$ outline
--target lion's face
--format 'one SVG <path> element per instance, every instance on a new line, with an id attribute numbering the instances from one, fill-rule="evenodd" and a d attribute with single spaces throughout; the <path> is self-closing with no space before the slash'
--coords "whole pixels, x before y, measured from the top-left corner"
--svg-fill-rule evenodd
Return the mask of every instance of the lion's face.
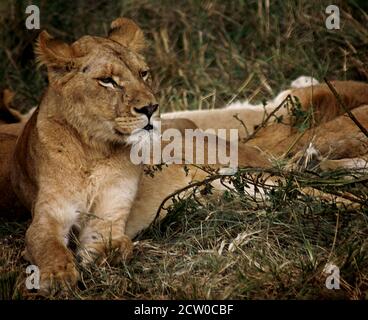
<path id="1" fill-rule="evenodd" d="M 72 113 L 77 110 L 79 118 L 71 121 L 86 121 L 95 129 L 92 136 L 108 140 L 126 140 L 135 129 L 152 130 L 152 119 L 158 114 L 158 105 L 151 87 L 151 75 L 148 67 L 141 55 L 109 39 L 85 37 L 74 43 L 83 47 L 88 52 L 80 61 L 79 70 L 63 86 L 61 90 L 63 96 L 68 98 Z"/>
<path id="2" fill-rule="evenodd" d="M 41 34 L 38 48 L 39 60 L 48 66 L 50 87 L 61 96 L 63 108 L 59 111 L 72 126 L 82 133 L 95 140 L 106 142 L 128 142 L 133 131 L 142 130 L 149 131 L 153 129 L 152 122 L 158 115 L 158 105 L 151 87 L 152 83 L 151 74 L 143 56 L 139 53 L 143 46 L 144 42 L 142 31 L 130 20 L 121 18 L 112 22 L 112 29 L 108 38 L 85 36 L 70 45 L 57 42 L 45 34 Z"/>

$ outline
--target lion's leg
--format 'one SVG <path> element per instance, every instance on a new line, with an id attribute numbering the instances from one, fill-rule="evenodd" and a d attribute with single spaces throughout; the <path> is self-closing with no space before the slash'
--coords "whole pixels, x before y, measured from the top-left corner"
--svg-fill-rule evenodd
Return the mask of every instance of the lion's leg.
<path id="1" fill-rule="evenodd" d="M 67 247 L 67 242 L 69 231 L 76 219 L 78 214 L 76 209 L 72 205 L 68 205 L 64 202 L 57 199 L 44 201 L 41 198 L 36 204 L 34 212 L 34 218 L 26 234 L 26 255 L 28 259 L 40 269 L 40 292 L 49 294 L 51 289 L 56 289 L 60 284 L 62 287 L 69 286 L 73 286 L 77 282 L 78 276 L 74 261 L 74 257 Z"/>
<path id="2" fill-rule="evenodd" d="M 349 169 L 364 170 L 368 171 L 368 158 L 364 159 L 365 158 L 345 158 L 347 159 L 332 160 L 326 159 L 321 161 L 319 165 L 321 170 L 325 171 L 329 171 L 341 169 Z"/>
<path id="3" fill-rule="evenodd" d="M 82 265 L 88 264 L 98 259 L 111 258 L 111 252 L 113 256 L 112 262 L 116 262 L 122 259 L 126 260 L 131 257 L 133 248 L 132 242 L 125 234 L 126 225 L 135 196 L 135 190 L 127 190 L 126 184 L 122 183 L 115 183 L 100 191 L 99 195 L 95 202 L 92 212 L 88 217 L 86 221 L 82 222 L 82 229 L 79 237 L 80 245 L 78 252 L 78 256 L 81 260 Z"/>

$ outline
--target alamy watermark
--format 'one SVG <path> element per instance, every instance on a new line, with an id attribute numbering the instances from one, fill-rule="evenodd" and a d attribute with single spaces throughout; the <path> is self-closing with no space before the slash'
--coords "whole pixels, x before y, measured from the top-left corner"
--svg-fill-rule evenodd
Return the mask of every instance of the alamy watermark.
<path id="1" fill-rule="evenodd" d="M 325 21 L 325 25 L 328 30 L 340 30 L 340 10 L 337 5 L 331 4 L 326 7 L 325 12 L 328 16 Z M 28 16 L 26 19 L 25 24 L 27 29 L 32 30 L 36 29 L 36 30 L 40 29 L 40 8 L 36 5 L 32 4 L 27 6 L 25 12 Z"/>
<path id="2" fill-rule="evenodd" d="M 128 141 L 132 144 L 130 155 L 131 162 L 134 164 L 147 164 L 152 165 L 164 163 L 167 164 L 187 164 L 206 165 L 217 164 L 233 168 L 238 167 L 238 129 L 232 129 L 228 130 L 224 129 L 208 129 L 203 131 L 199 129 L 186 129 L 183 131 L 173 128 L 168 129 L 161 132 L 161 121 L 153 121 L 152 124 L 154 129 L 150 131 L 139 129 L 134 131 L 131 135 Z"/>
<path id="3" fill-rule="evenodd" d="M 27 289 L 30 290 L 36 289 L 36 290 L 40 289 L 40 272 L 39 268 L 35 265 L 28 265 L 26 269 L 26 274 L 28 275 L 26 279 L 25 284 Z"/>
<path id="4" fill-rule="evenodd" d="M 325 274 L 328 274 L 325 283 L 326 288 L 331 290 L 335 289 L 340 289 L 340 270 L 335 264 L 329 263 L 328 262 L 323 270 Z"/>
<path id="5" fill-rule="evenodd" d="M 28 16 L 26 19 L 25 24 L 27 29 L 31 30 L 36 29 L 36 30 L 40 29 L 40 10 L 38 6 L 36 5 L 30 5 L 26 7 L 25 13 L 29 15 Z"/>
<path id="6" fill-rule="evenodd" d="M 338 6 L 334 5 L 329 5 L 328 7 L 327 5 L 325 12 L 330 15 L 326 18 L 325 25 L 328 30 L 335 30 L 333 29 L 339 30 L 340 28 L 340 10 Z"/>

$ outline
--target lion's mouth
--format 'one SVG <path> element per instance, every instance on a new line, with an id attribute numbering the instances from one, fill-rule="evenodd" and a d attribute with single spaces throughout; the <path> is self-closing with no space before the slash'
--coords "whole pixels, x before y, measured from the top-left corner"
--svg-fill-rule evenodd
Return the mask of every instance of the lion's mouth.
<path id="1" fill-rule="evenodd" d="M 114 128 L 114 133 L 118 136 L 122 138 L 126 138 L 132 134 L 130 133 L 122 132 L 122 131 L 116 128 Z M 152 124 L 147 124 L 145 127 L 134 130 L 136 132 L 142 132 L 146 131 L 149 132 L 153 131 L 154 128 Z"/>
<path id="2" fill-rule="evenodd" d="M 121 138 L 127 139 L 130 136 L 139 134 L 143 135 L 155 133 L 157 130 L 157 128 L 154 123 L 148 123 L 143 127 L 137 128 L 133 130 L 130 132 L 128 132 L 117 126 L 113 128 L 115 134 Z"/>
<path id="3" fill-rule="evenodd" d="M 150 124 L 148 124 L 142 129 L 145 130 L 149 131 L 153 129 L 153 125 L 149 123 Z"/>
<path id="4" fill-rule="evenodd" d="M 125 137 L 129 134 L 124 133 L 119 130 L 115 128 L 114 129 L 115 134 L 116 134 L 121 137 Z"/>

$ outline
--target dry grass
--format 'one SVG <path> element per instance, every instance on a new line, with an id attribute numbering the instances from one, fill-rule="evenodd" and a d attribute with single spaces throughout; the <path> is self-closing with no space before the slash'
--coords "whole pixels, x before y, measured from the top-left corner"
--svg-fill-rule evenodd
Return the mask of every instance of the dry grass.
<path id="1" fill-rule="evenodd" d="M 268 202 L 256 203 L 252 197 L 241 191 L 246 181 L 247 174 L 238 176 L 238 192 L 227 192 L 221 199 L 199 204 L 193 196 L 178 201 L 170 211 L 168 219 L 159 226 L 153 226 L 137 239 L 134 258 L 128 265 L 94 267 L 84 271 L 79 290 L 55 298 L 98 299 L 256 299 L 262 298 L 299 299 L 368 299 L 367 214 L 367 182 L 334 187 L 333 191 L 345 190 L 358 196 L 361 202 L 357 207 L 349 208 L 327 201 L 305 196 L 299 192 L 300 181 L 291 179 L 271 192 Z M 147 56 L 155 76 L 162 109 L 170 110 L 220 107 L 232 99 L 248 98 L 258 101 L 270 98 L 288 85 L 290 81 L 301 75 L 311 75 L 317 78 L 367 80 L 368 15 L 366 1 L 336 1 L 341 10 L 341 31 L 328 31 L 324 25 L 326 1 L 271 1 L 268 9 L 266 1 L 194 1 L 180 2 L 136 0 L 119 2 L 105 1 L 51 1 L 33 1 L 41 6 L 41 26 L 54 35 L 70 41 L 84 34 L 105 35 L 110 21 L 120 15 L 132 17 L 143 27 L 151 44 Z M 24 29 L 24 8 L 27 1 L 3 1 L 0 5 L 0 23 L 3 30 L 0 41 L 0 74 L 2 86 L 11 88 L 17 92 L 16 103 L 23 110 L 27 110 L 38 101 L 46 84 L 45 72 L 36 72 L 32 47 L 38 33 Z M 25 263 L 21 257 L 27 223 L 2 222 L 0 226 L 0 299 L 38 298 L 24 290 Z M 340 266 L 341 290 L 326 290 L 323 268 L 328 261 Z M 346 180 L 341 173 L 332 173 L 331 177 L 323 177 L 322 188 L 331 188 L 329 182 L 333 179 Z"/>
<path id="2" fill-rule="evenodd" d="M 82 274 L 79 289 L 52 298 L 87 299 L 366 299 L 368 287 L 368 257 L 367 252 L 368 210 L 367 203 L 368 179 L 359 173 L 336 172 L 318 177 L 314 174 L 295 173 L 282 175 L 284 181 L 275 188 L 268 188 L 266 200 L 261 200 L 253 194 L 244 191 L 244 187 L 254 180 L 250 174 L 253 170 L 243 170 L 231 179 L 237 190 L 227 192 L 219 199 L 214 200 L 209 194 L 209 201 L 200 203 L 194 196 L 182 196 L 169 211 L 168 218 L 158 224 L 153 225 L 136 239 L 134 257 L 130 263 L 116 266 L 104 265 L 94 265 L 86 269 L 81 268 Z M 4 271 L 0 280 L 2 297 L 36 299 L 37 295 L 27 292 L 24 288 L 25 269 L 27 265 L 19 255 L 24 245 L 23 241 L 24 225 L 8 223 L 1 228 L 3 250 L 0 256 Z M 316 187 L 330 193 L 345 191 L 357 198 L 355 204 L 347 206 L 338 201 L 328 201 L 300 193 L 300 188 L 305 186 Z M 341 290 L 328 290 L 325 286 L 326 275 L 323 271 L 327 263 L 333 263 L 340 268 Z M 273 174 L 279 174 L 277 170 L 272 170 Z"/>

